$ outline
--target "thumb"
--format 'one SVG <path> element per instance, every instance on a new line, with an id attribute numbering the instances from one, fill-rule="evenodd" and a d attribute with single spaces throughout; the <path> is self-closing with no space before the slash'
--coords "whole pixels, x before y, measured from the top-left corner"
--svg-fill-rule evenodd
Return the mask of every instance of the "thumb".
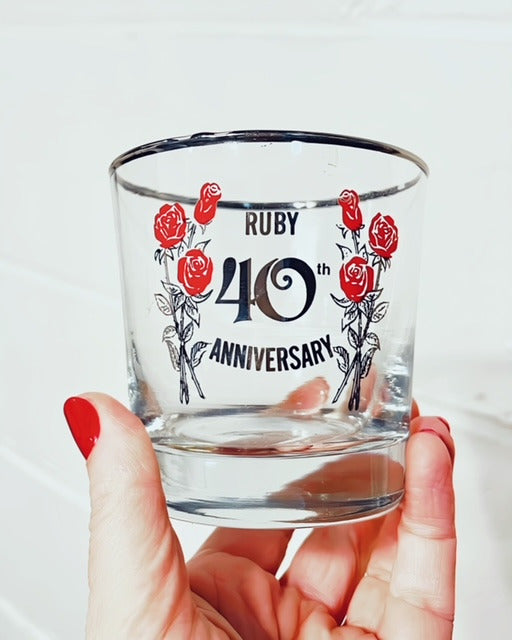
<path id="1" fill-rule="evenodd" d="M 111 397 L 92 393 L 68 399 L 64 406 L 64 412 L 75 441 L 86 458 L 90 484 L 91 510 L 90 530 L 88 639 L 160 637 L 172 620 L 192 614 L 192 603 L 183 555 L 177 538 L 170 524 L 160 478 L 158 463 L 149 437 L 139 419 Z"/>

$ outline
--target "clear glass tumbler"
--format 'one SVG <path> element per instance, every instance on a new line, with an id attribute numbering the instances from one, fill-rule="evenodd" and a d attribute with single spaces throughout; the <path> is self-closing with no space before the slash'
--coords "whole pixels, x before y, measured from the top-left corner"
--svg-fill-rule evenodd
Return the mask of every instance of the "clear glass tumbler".
<path id="1" fill-rule="evenodd" d="M 403 494 L 404 450 L 409 428 L 421 219 L 428 168 L 421 159 L 399 148 L 369 140 L 319 133 L 256 130 L 225 133 L 204 133 L 146 144 L 119 156 L 110 167 L 121 257 L 130 403 L 150 433 L 159 461 L 170 514 L 181 519 L 225 526 L 261 528 L 315 526 L 377 516 L 397 506 Z"/>

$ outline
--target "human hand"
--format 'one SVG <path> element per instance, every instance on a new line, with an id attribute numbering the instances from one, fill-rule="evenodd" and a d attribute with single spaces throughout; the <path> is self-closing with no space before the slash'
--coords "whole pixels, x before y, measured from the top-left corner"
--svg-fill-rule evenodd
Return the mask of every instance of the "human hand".
<path id="1" fill-rule="evenodd" d="M 405 499 L 398 509 L 379 519 L 316 529 L 306 539 L 281 580 L 275 578 L 293 531 L 217 529 L 186 566 L 178 539 L 169 521 L 158 466 L 151 442 L 141 422 L 118 402 L 102 394 L 89 394 L 66 401 L 65 413 L 78 446 L 87 459 L 91 499 L 89 574 L 90 596 L 87 623 L 87 640 L 225 640 L 229 639 L 258 640 L 286 639 L 315 640 L 448 640 L 452 637 L 456 548 L 452 478 L 454 445 L 446 423 L 440 418 L 413 417 L 407 449 Z"/>

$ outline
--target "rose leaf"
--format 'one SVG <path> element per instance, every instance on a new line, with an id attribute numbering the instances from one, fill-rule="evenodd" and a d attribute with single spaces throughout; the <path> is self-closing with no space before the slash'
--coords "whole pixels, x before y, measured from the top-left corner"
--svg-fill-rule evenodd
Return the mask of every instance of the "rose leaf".
<path id="1" fill-rule="evenodd" d="M 166 341 L 169 340 L 176 335 L 176 329 L 174 325 L 169 325 L 164 329 L 162 337 L 162 341 Z"/>
<path id="2" fill-rule="evenodd" d="M 377 350 L 381 349 L 380 342 L 380 341 L 376 333 L 371 332 L 367 334 L 366 339 L 367 343 L 372 347 L 373 347 Z"/>
<path id="3" fill-rule="evenodd" d="M 354 330 L 353 328 L 349 327 L 348 332 L 348 340 L 349 344 L 355 349 L 358 349 L 359 345 L 359 338 L 357 334 Z"/>
<path id="4" fill-rule="evenodd" d="M 178 372 L 180 368 L 180 357 L 179 352 L 176 346 L 169 340 L 166 343 L 168 347 L 170 358 L 173 368 Z"/>
<path id="5" fill-rule="evenodd" d="M 363 314 L 367 317 L 371 317 L 370 316 L 372 312 L 372 305 L 371 301 L 366 298 L 365 298 L 360 305 L 361 310 Z"/>
<path id="6" fill-rule="evenodd" d="M 190 298 L 188 296 L 185 300 L 185 305 L 187 314 L 192 321 L 199 327 L 200 320 L 200 316 L 198 308 L 197 303 Z"/>
<path id="7" fill-rule="evenodd" d="M 172 311 L 168 301 L 166 297 L 161 294 L 155 294 L 155 299 L 158 307 L 161 312 L 165 315 L 170 316 L 172 313 Z"/>
<path id="8" fill-rule="evenodd" d="M 375 351 L 375 349 L 369 349 L 365 354 L 362 360 L 361 367 L 361 379 L 367 376 L 370 370 L 371 365 L 372 361 Z"/>
<path id="9" fill-rule="evenodd" d="M 180 292 L 176 294 L 174 298 L 174 302 L 175 312 L 176 312 L 181 309 L 184 303 L 185 299 L 185 295 L 180 290 Z"/>
<path id="10" fill-rule="evenodd" d="M 352 254 L 352 250 L 349 247 L 336 243 L 336 245 L 339 249 L 342 255 L 342 259 L 345 260 L 346 256 L 346 255 L 350 255 Z"/>
<path id="11" fill-rule="evenodd" d="M 193 324 L 191 321 L 185 328 L 183 332 L 182 340 L 184 343 L 188 342 L 192 338 L 193 332 Z"/>
<path id="12" fill-rule="evenodd" d="M 210 242 L 211 241 L 209 238 L 208 240 L 202 241 L 196 244 L 195 247 L 195 248 L 200 250 L 204 252 L 204 251 L 206 247 Z"/>
<path id="13" fill-rule="evenodd" d="M 347 308 L 348 307 L 352 304 L 350 300 L 346 298 L 337 298 L 332 294 L 330 294 L 334 302 L 339 306 L 343 308 Z"/>
<path id="14" fill-rule="evenodd" d="M 181 290 L 179 286 L 175 284 L 164 281 L 160 281 L 164 289 L 170 294 L 174 296 L 181 292 Z"/>
<path id="15" fill-rule="evenodd" d="M 192 366 L 195 367 L 199 365 L 207 347 L 209 343 L 200 341 L 193 345 L 191 352 L 191 358 Z"/>
<path id="16" fill-rule="evenodd" d="M 211 295 L 213 291 L 214 290 L 210 290 L 210 291 L 204 294 L 199 294 L 195 295 L 193 299 L 197 302 L 199 303 L 203 302 L 208 299 Z"/>
<path id="17" fill-rule="evenodd" d="M 340 346 L 336 346 L 332 348 L 341 358 L 337 360 L 338 367 L 343 373 L 347 372 L 349 364 L 349 356 L 348 352 L 344 347 Z"/>
<path id="18" fill-rule="evenodd" d="M 382 320 L 385 316 L 387 312 L 389 306 L 389 302 L 382 302 L 377 305 L 374 310 L 371 318 L 371 322 L 376 323 Z"/>
<path id="19" fill-rule="evenodd" d="M 373 290 L 369 292 L 368 292 L 365 299 L 366 299 L 371 302 L 373 302 L 379 298 L 382 293 L 383 289 L 382 288 L 380 289 Z"/>

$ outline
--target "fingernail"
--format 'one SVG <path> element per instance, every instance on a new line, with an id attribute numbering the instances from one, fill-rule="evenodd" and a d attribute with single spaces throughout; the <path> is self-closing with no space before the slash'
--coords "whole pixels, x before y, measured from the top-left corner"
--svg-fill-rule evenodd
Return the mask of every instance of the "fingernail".
<path id="1" fill-rule="evenodd" d="M 449 433 L 451 433 L 451 430 L 450 425 L 446 419 L 440 416 L 438 416 L 437 419 L 444 423 L 447 428 Z"/>
<path id="2" fill-rule="evenodd" d="M 450 446 L 450 444 L 444 440 L 442 435 L 438 432 L 436 430 L 429 428 L 425 428 L 427 429 L 422 429 L 417 432 L 420 433 L 430 433 L 436 435 L 445 445 L 449 453 L 452 464 L 453 464 L 455 456 L 455 452 L 453 446 Z"/>
<path id="3" fill-rule="evenodd" d="M 442 439 L 442 437 L 436 430 L 429 428 L 425 428 L 427 429 L 421 429 L 420 428 L 419 433 L 431 433 L 435 435 L 439 438 Z"/>
<path id="4" fill-rule="evenodd" d="M 86 460 L 88 458 L 100 434 L 100 423 L 98 414 L 92 403 L 85 399 L 80 397 L 71 397 L 64 403 L 64 414 L 74 439 Z"/>

